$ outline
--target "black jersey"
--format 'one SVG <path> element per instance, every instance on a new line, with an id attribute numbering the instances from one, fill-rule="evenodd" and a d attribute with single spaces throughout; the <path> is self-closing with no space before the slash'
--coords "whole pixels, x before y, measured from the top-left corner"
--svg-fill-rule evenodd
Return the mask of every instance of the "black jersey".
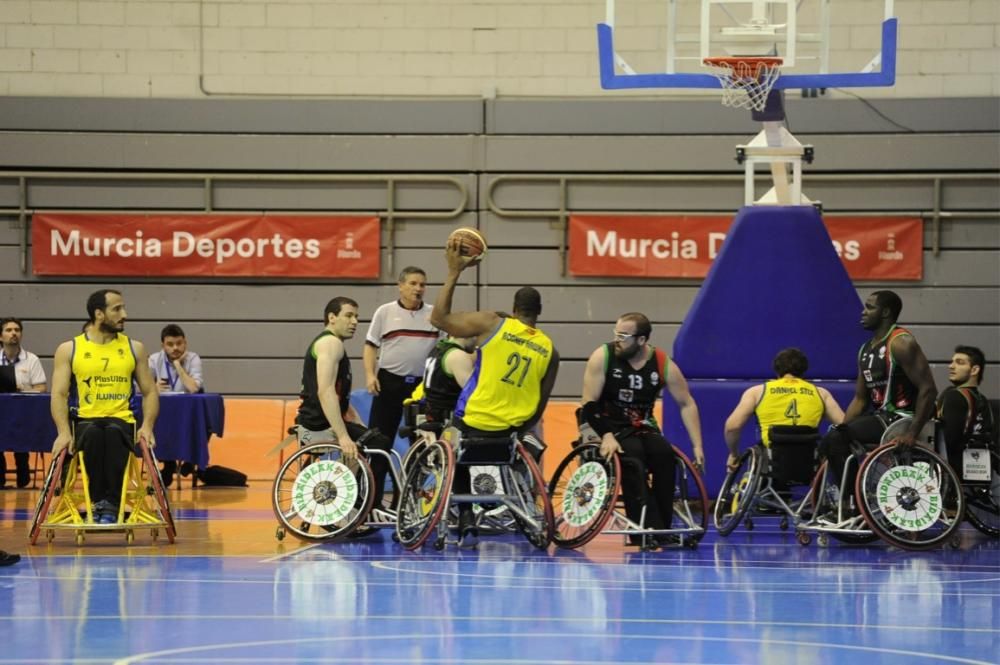
<path id="1" fill-rule="evenodd" d="M 454 377 L 447 373 L 444 364 L 445 358 L 448 353 L 456 349 L 461 350 L 459 345 L 446 339 L 437 342 L 434 348 L 426 359 L 423 380 L 425 399 L 424 413 L 433 421 L 443 421 L 449 418 L 454 409 L 462 390 Z"/>
<path id="2" fill-rule="evenodd" d="M 651 347 L 653 351 L 644 365 L 636 370 L 627 359 L 618 358 L 615 354 L 613 345 L 608 343 L 605 347 L 605 381 L 599 401 L 601 413 L 617 431 L 630 426 L 647 425 L 658 429 L 653 412 L 654 405 L 666 383 L 667 361 L 666 355 L 662 350 Z"/>
<path id="3" fill-rule="evenodd" d="M 995 425 L 989 401 L 975 386 L 951 386 L 941 393 L 937 402 L 937 417 L 944 423 L 946 442 L 952 445 L 959 443 L 963 445 L 972 438 L 989 440 L 993 438 Z"/>
<path id="4" fill-rule="evenodd" d="M 298 424 L 312 431 L 322 431 L 331 427 L 323 412 L 318 396 L 318 386 L 316 368 L 317 363 L 314 348 L 315 343 L 324 336 L 334 334 L 328 330 L 324 330 L 312 340 L 305 353 L 303 363 L 303 372 L 300 393 L 301 402 L 296 420 Z M 339 401 L 342 416 L 346 416 L 349 406 L 350 393 L 352 384 L 352 376 L 350 362 L 345 352 L 340 360 L 335 381 L 335 388 Z"/>
<path id="5" fill-rule="evenodd" d="M 883 409 L 891 412 L 898 411 L 912 413 L 915 406 L 918 390 L 906 375 L 902 367 L 895 360 L 890 350 L 891 342 L 902 335 L 913 335 L 904 328 L 893 326 L 885 336 L 877 340 L 871 339 L 860 348 L 858 359 L 859 369 L 868 391 L 869 406 L 874 410 Z"/>

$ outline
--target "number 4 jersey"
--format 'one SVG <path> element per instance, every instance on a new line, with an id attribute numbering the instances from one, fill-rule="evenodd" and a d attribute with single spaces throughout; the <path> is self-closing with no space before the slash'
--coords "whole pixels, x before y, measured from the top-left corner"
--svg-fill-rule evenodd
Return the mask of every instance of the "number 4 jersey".
<path id="1" fill-rule="evenodd" d="M 486 431 L 499 431 L 519 427 L 536 412 L 541 396 L 541 384 L 553 355 L 553 345 L 548 336 L 539 329 L 531 327 L 512 317 L 504 318 L 494 334 L 479 347 L 473 372 L 459 398 L 455 411 L 467 426 Z"/>
<path id="2" fill-rule="evenodd" d="M 804 426 L 817 428 L 824 415 L 825 407 L 817 387 L 813 384 L 800 378 L 787 376 L 765 383 L 761 398 L 755 408 L 755 414 L 759 422 L 761 439 L 766 446 L 770 446 L 769 433 L 771 426 L 780 425 Z"/>

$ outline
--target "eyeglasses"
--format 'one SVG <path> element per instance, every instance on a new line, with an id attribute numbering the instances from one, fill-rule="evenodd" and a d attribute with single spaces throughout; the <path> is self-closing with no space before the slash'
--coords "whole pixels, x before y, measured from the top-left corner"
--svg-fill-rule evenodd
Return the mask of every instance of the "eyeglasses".
<path id="1" fill-rule="evenodd" d="M 624 341 L 637 335 L 633 333 L 626 333 L 615 331 L 614 334 L 614 339 L 617 341 Z"/>

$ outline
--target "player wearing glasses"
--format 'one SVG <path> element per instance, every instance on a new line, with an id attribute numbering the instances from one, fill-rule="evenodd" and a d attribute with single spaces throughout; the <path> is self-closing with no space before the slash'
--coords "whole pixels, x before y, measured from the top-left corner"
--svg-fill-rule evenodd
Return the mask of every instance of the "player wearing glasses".
<path id="1" fill-rule="evenodd" d="M 703 469 L 704 457 L 698 409 L 681 370 L 663 351 L 649 344 L 652 326 L 644 314 L 635 312 L 622 315 L 617 321 L 614 330 L 614 342 L 602 345 L 591 354 L 585 370 L 582 399 L 583 417 L 602 439 L 600 452 L 607 458 L 617 452 L 622 454 L 622 482 L 626 514 L 633 522 L 640 523 L 643 508 L 646 508 L 645 529 L 669 529 L 672 520 L 675 483 L 674 455 L 653 414 L 654 404 L 665 386 L 679 407 L 682 420 L 692 442 L 696 466 Z M 633 544 L 641 544 L 641 537 L 630 537 Z M 650 475 L 653 483 L 646 482 Z"/>

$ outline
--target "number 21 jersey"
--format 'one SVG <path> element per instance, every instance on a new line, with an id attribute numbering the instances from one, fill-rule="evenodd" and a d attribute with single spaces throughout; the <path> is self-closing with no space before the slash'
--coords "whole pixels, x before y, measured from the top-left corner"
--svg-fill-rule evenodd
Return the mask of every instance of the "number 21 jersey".
<path id="1" fill-rule="evenodd" d="M 492 336 L 479 347 L 473 373 L 460 396 L 455 411 L 467 426 L 486 431 L 500 431 L 522 425 L 536 412 L 541 396 L 541 384 L 553 356 L 553 345 L 547 335 L 539 329 L 531 327 L 512 317 L 505 318 Z"/>

